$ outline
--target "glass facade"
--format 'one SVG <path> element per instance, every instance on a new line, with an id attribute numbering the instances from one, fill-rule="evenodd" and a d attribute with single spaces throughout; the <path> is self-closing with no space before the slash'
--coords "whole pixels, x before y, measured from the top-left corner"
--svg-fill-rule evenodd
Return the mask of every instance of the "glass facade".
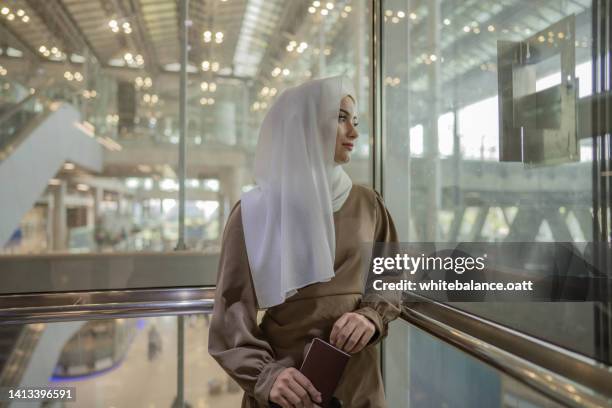
<path id="1" fill-rule="evenodd" d="M 595 135 L 592 117 L 584 113 L 594 92 L 593 71 L 593 11 L 591 1 L 484 2 L 434 1 L 420 2 L 387 0 L 383 2 L 383 39 L 384 127 L 383 190 L 403 242 L 571 242 L 584 257 L 590 257 L 585 243 L 601 239 L 593 230 L 593 182 L 600 177 L 593 167 L 593 142 Z M 590 303 L 505 304 L 487 303 L 454 304 L 460 308 L 590 356 L 610 361 L 609 346 L 599 344 L 598 335 L 610 316 L 599 318 L 602 305 Z M 604 216 L 599 234 L 609 243 L 610 232 Z"/>
<path id="2" fill-rule="evenodd" d="M 6 171 L 18 172 L 13 182 L 30 188 L 3 191 L 3 198 L 12 209 L 1 217 L 0 250 L 3 254 L 90 253 L 173 251 L 179 241 L 179 206 L 185 205 L 185 242 L 187 249 L 212 253 L 218 252 L 222 228 L 231 208 L 254 182 L 250 173 L 260 123 L 268 108 L 284 89 L 312 78 L 343 74 L 352 79 L 356 90 L 362 130 L 349 171 L 357 183 L 371 183 L 370 143 L 369 38 L 370 5 L 366 0 L 332 2 L 316 5 L 307 2 L 221 3 L 214 10 L 192 0 L 187 13 L 187 46 L 185 195 L 180 197 L 180 38 L 177 22 L 181 2 L 138 1 L 133 10 L 107 5 L 100 11 L 89 2 L 67 0 L 59 7 L 15 1 L 6 2 L 7 14 L 2 15 L 6 39 L 1 45 L 0 108 L 2 115 L 1 153 Z M 52 132 L 57 143 L 48 151 L 30 151 L 43 144 Z M 60 28 L 53 19 L 71 18 L 71 25 Z M 78 153 L 65 148 L 65 144 L 78 147 Z M 29 162 L 41 163 L 26 172 Z M 53 128 L 54 122 L 61 122 L 65 127 Z M 23 14 L 8 21 L 7 15 Z"/>

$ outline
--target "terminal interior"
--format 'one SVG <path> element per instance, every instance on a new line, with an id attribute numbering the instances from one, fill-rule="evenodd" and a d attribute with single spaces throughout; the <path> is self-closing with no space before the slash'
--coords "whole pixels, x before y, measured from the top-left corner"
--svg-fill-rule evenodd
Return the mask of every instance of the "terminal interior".
<path id="1" fill-rule="evenodd" d="M 383 195 L 402 242 L 568 243 L 585 258 L 592 247 L 609 249 L 612 238 L 612 37 L 612 4 L 605 0 L 0 0 L 0 387 L 52 386 L 75 387 L 76 401 L 37 401 L 40 407 L 239 407 L 243 392 L 207 354 L 207 335 L 224 224 L 241 194 L 253 188 L 252 167 L 261 120 L 282 90 L 311 79 L 343 74 L 351 80 L 356 91 L 360 135 L 347 170 L 353 182 L 373 187 Z M 393 323 L 381 349 L 386 393 L 390 407 L 518 407 L 612 406 L 612 286 L 596 287 L 597 300 L 578 302 L 438 302 L 422 299 Z M 609 255 L 597 260 L 601 277 L 611 279 Z M 0 407 L 20 406 L 18 402 L 0 401 Z"/>

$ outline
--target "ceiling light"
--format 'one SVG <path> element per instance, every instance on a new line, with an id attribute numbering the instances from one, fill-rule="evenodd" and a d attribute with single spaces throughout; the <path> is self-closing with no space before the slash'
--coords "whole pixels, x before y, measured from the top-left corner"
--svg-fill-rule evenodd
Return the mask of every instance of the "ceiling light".
<path id="1" fill-rule="evenodd" d="M 22 21 L 25 23 L 28 23 L 30 19 L 29 16 L 26 15 L 22 17 Z"/>
<path id="2" fill-rule="evenodd" d="M 328 10 L 326 9 L 322 9 L 320 13 L 325 16 L 328 15 Z"/>
<path id="3" fill-rule="evenodd" d="M 312 14 L 316 13 L 316 8 L 312 6 L 311 5 L 308 9 L 308 11 L 311 15 Z"/>
<path id="4" fill-rule="evenodd" d="M 24 10 L 20 9 L 16 12 L 17 16 L 21 17 L 25 15 L 25 14 Z"/>
<path id="5" fill-rule="evenodd" d="M 10 13 L 7 17 L 7 19 L 10 21 L 14 20 L 15 16 L 15 15 L 11 13 L 11 15 Z"/>
<path id="6" fill-rule="evenodd" d="M 0 12 L 1 12 L 1 14 L 5 15 L 9 14 L 10 10 L 9 8 L 5 7 L 3 7 Z"/>
<path id="7" fill-rule="evenodd" d="M 75 169 L 75 165 L 73 163 L 67 162 L 66 162 L 63 167 L 65 171 L 66 170 L 73 170 Z"/>
<path id="8" fill-rule="evenodd" d="M 397 17 L 402 18 L 406 17 L 405 16 L 405 12 L 403 11 L 398 11 L 397 13 Z"/>

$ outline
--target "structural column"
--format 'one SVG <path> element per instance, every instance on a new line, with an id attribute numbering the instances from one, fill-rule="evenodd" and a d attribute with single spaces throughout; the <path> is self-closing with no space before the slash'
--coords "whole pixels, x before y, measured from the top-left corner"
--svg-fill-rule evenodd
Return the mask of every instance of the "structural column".
<path id="1" fill-rule="evenodd" d="M 429 0 L 428 5 L 427 26 L 427 37 L 428 47 L 430 51 L 428 69 L 428 115 L 424 135 L 425 176 L 431 180 L 427 187 L 424 211 L 426 216 L 421 218 L 426 222 L 422 229 L 424 235 L 423 241 L 433 242 L 437 241 L 438 221 L 438 213 L 441 206 L 440 188 L 441 190 L 439 151 L 438 122 L 440 114 L 440 63 L 441 59 L 439 43 L 440 27 L 440 0 Z"/>
<path id="2" fill-rule="evenodd" d="M 59 185 L 54 186 L 52 195 L 53 207 L 52 236 L 53 250 L 66 250 L 67 232 L 67 225 L 65 200 L 67 188 L 65 180 L 61 180 Z"/>

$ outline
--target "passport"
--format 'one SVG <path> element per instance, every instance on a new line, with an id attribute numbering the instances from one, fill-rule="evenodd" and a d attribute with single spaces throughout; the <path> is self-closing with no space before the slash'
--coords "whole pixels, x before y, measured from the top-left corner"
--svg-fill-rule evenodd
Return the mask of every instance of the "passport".
<path id="1" fill-rule="evenodd" d="M 314 338 L 307 351 L 302 364 L 300 368 L 300 372 L 309 379 L 314 386 L 322 394 L 322 403 L 318 405 L 324 408 L 331 408 L 338 402 L 333 400 L 333 395 L 339 383 L 343 373 L 351 355 L 343 351 L 323 340 L 319 338 Z"/>

